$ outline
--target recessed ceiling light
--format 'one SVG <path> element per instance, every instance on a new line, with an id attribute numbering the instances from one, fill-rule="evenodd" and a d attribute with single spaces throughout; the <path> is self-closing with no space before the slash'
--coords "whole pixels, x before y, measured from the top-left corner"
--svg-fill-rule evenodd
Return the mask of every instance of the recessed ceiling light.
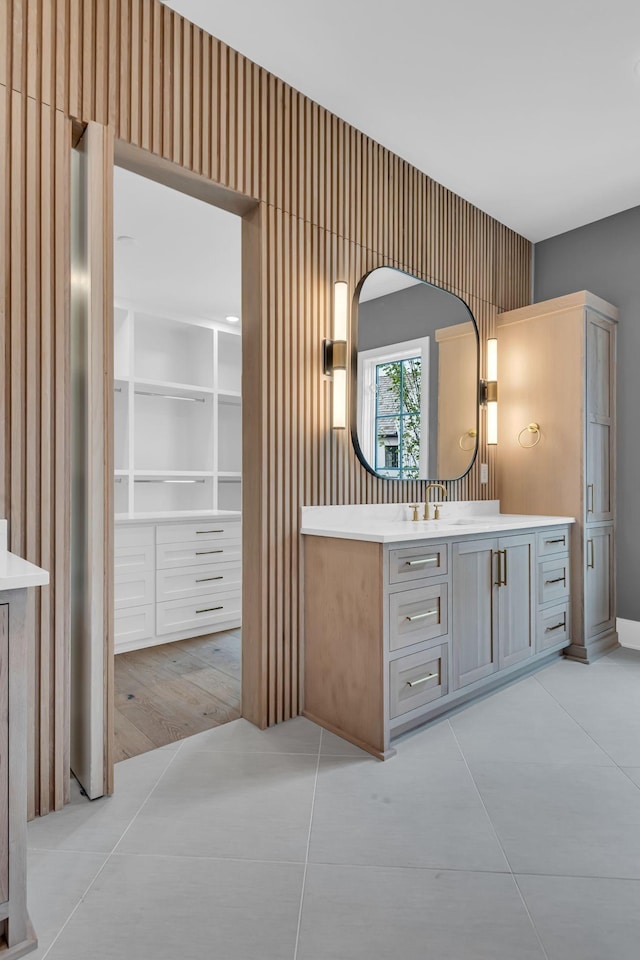
<path id="1" fill-rule="evenodd" d="M 116 242 L 124 246 L 134 246 L 137 242 L 135 238 L 131 236 L 127 235 L 120 235 L 116 237 Z"/>
<path id="2" fill-rule="evenodd" d="M 240 322 L 240 318 L 237 316 L 227 316 L 226 315 L 225 320 L 230 323 L 236 323 Z"/>

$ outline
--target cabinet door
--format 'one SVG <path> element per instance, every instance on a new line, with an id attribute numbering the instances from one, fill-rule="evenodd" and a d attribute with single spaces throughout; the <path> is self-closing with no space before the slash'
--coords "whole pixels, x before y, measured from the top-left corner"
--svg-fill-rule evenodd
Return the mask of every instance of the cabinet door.
<path id="1" fill-rule="evenodd" d="M 474 540 L 453 545 L 453 681 L 454 688 L 459 688 L 491 675 L 497 668 L 497 606 L 494 602 L 498 540 Z"/>
<path id="2" fill-rule="evenodd" d="M 613 519 L 613 461 L 612 457 L 614 404 L 613 375 L 615 352 L 615 325 L 588 312 L 586 328 L 587 375 L 586 382 L 586 468 L 585 519 L 587 523 Z"/>
<path id="3" fill-rule="evenodd" d="M 614 629 L 615 623 L 614 608 L 614 592 L 615 588 L 614 577 L 614 525 L 604 525 L 599 527 L 591 527 L 585 533 L 585 641 Z"/>
<path id="4" fill-rule="evenodd" d="M 535 595 L 534 583 L 535 559 L 535 535 L 528 534 L 521 536 L 501 538 L 499 542 L 500 558 L 500 585 L 497 589 L 498 598 L 498 653 L 499 669 L 503 669 L 530 657 L 534 651 L 535 635 L 534 601 Z"/>

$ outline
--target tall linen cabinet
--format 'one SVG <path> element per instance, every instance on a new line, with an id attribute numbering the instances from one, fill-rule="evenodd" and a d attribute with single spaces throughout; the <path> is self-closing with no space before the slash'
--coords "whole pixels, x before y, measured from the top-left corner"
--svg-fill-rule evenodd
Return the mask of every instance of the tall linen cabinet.
<path id="1" fill-rule="evenodd" d="M 497 319 L 499 370 L 497 480 L 502 512 L 565 515 L 577 518 L 572 530 L 571 643 L 564 654 L 587 663 L 616 646 L 615 532 L 616 526 L 615 467 L 616 342 L 617 308 L 587 291 L 583 291 L 502 314 Z M 527 429 L 530 424 L 539 426 L 539 432 Z"/>

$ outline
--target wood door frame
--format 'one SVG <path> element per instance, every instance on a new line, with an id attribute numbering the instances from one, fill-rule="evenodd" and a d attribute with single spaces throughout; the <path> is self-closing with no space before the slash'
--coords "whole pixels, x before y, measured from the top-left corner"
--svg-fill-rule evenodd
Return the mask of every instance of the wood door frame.
<path id="1" fill-rule="evenodd" d="M 109 128 L 91 123 L 102 130 L 101 144 L 102 158 L 91 167 L 101 183 L 89 183 L 89 189 L 101 192 L 103 216 L 98 235 L 93 233 L 95 257 L 92 265 L 100 273 L 96 299 L 91 301 L 104 325 L 104 368 L 91 370 L 93 379 L 102 378 L 104 416 L 101 441 L 93 445 L 94 464 L 104 476 L 103 490 L 96 495 L 92 506 L 94 515 L 101 514 L 104 528 L 104 548 L 91 573 L 92 581 L 102 592 L 105 612 L 104 633 L 105 672 L 104 677 L 104 786 L 106 795 L 114 791 L 114 654 L 113 599 L 114 534 L 112 492 L 114 426 L 113 403 L 114 360 L 113 353 L 113 169 L 118 166 L 240 216 L 242 223 L 243 404 L 242 529 L 243 552 L 242 715 L 262 729 L 268 724 L 266 692 L 267 649 L 263 614 L 264 604 L 255 600 L 265 594 L 261 544 L 265 511 L 262 477 L 264 458 L 261 417 L 254 414 L 263 409 L 265 378 L 263 374 L 264 340 L 262 317 L 262 255 L 263 205 L 138 147 L 114 139 Z"/>

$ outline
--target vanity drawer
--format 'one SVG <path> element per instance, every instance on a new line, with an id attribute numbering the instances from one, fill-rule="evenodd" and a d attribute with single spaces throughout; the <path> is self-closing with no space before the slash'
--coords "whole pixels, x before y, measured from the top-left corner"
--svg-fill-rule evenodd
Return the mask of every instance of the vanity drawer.
<path id="1" fill-rule="evenodd" d="M 151 604 L 143 606 L 138 606 L 115 613 L 114 620 L 114 640 L 116 648 L 122 644 L 126 644 L 151 637 L 154 633 L 154 618 L 155 604 Z"/>
<path id="2" fill-rule="evenodd" d="M 227 564 L 216 564 L 184 570 L 158 570 L 156 577 L 157 599 L 163 601 L 195 597 L 206 594 L 217 594 L 228 592 L 230 588 L 241 588 L 241 562 Z"/>
<path id="3" fill-rule="evenodd" d="M 538 564 L 538 604 L 545 604 L 552 601 L 568 598 L 569 592 L 569 557 L 551 559 Z"/>
<path id="4" fill-rule="evenodd" d="M 448 586 L 446 582 L 390 594 L 389 600 L 389 649 L 393 651 L 411 645 L 446 635 L 448 631 Z"/>
<path id="5" fill-rule="evenodd" d="M 241 525 L 238 520 L 230 521 L 225 521 L 213 519 L 192 523 L 168 524 L 158 525 L 156 538 L 158 544 L 167 543 L 179 543 L 188 541 L 233 540 L 241 541 Z"/>
<path id="6" fill-rule="evenodd" d="M 443 644 L 427 651 L 407 656 L 390 662 L 389 666 L 390 694 L 390 719 L 395 718 L 446 695 L 448 691 L 447 662 L 447 644 Z"/>
<path id="7" fill-rule="evenodd" d="M 123 571 L 116 568 L 114 575 L 114 607 L 116 611 L 127 608 L 154 603 L 154 575 L 153 568 L 137 572 Z"/>
<path id="8" fill-rule="evenodd" d="M 389 550 L 389 582 L 393 584 L 439 576 L 445 576 L 448 571 L 448 549 L 447 544 L 435 543 L 422 546 Z"/>
<path id="9" fill-rule="evenodd" d="M 114 551 L 114 570 L 117 578 L 118 573 L 141 573 L 145 571 L 149 571 L 153 572 L 154 566 L 154 548 L 153 544 L 134 546 L 124 546 L 116 544 Z"/>
<path id="10" fill-rule="evenodd" d="M 154 525 L 132 526 L 128 525 L 120 526 L 116 524 L 114 531 L 114 545 L 116 552 L 116 556 L 119 548 L 132 547 L 153 546 L 154 542 Z"/>
<path id="11" fill-rule="evenodd" d="M 228 591 L 222 595 L 210 593 L 198 598 L 185 599 L 168 601 L 157 604 L 157 616 L 156 633 L 160 635 L 178 632 L 189 632 L 201 628 L 203 633 L 210 632 L 210 628 L 219 623 L 230 620 L 239 620 L 241 615 L 241 591 Z"/>
<path id="12" fill-rule="evenodd" d="M 536 649 L 540 652 L 564 641 L 569 642 L 569 615 L 570 606 L 568 602 L 538 610 L 537 644 Z"/>
<path id="13" fill-rule="evenodd" d="M 195 542 L 158 543 L 156 547 L 156 566 L 158 570 L 178 567 L 206 565 L 228 561 L 239 562 L 241 558 L 241 545 L 239 540 L 225 540 L 219 539 L 215 543 L 211 541 Z"/>
<path id="14" fill-rule="evenodd" d="M 556 530 L 537 532 L 537 554 L 540 559 L 549 556 L 560 554 L 567 554 L 569 550 L 569 532 L 567 528 L 562 528 Z"/>

